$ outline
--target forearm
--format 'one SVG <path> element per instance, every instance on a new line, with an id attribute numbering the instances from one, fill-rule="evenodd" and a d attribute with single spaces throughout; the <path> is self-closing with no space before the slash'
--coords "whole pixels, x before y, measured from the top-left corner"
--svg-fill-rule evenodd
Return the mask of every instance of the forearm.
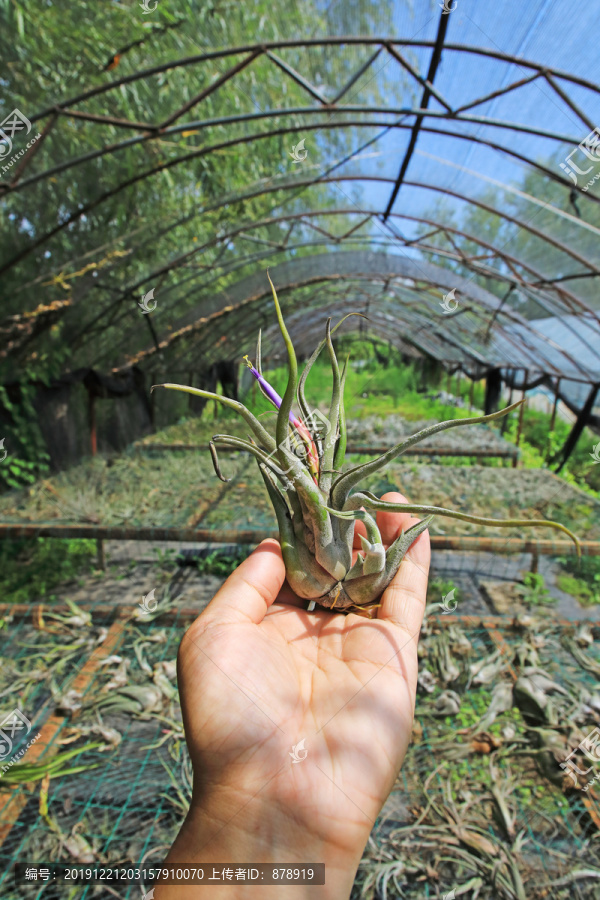
<path id="1" fill-rule="evenodd" d="M 245 807 L 243 801 L 196 807 L 191 810 L 164 862 L 165 867 L 173 865 L 203 866 L 206 872 L 225 864 L 231 867 L 261 863 L 298 868 L 317 863 L 325 863 L 325 885 L 270 885 L 246 883 L 234 879 L 224 884 L 211 883 L 210 897 L 216 900 L 267 900 L 303 900 L 307 898 L 322 900 L 342 900 L 349 897 L 367 836 L 348 848 L 335 847 L 331 843 L 300 832 L 294 822 L 293 811 L 273 813 L 273 806 L 265 807 L 254 797 Z M 156 887 L 155 900 L 191 900 L 206 896 L 206 886 L 165 885 Z"/>

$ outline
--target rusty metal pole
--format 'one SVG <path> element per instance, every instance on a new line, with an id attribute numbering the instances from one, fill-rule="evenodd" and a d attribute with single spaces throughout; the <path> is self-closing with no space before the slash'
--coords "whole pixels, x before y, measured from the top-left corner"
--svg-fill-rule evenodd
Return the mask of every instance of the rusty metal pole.
<path id="1" fill-rule="evenodd" d="M 519 408 L 519 417 L 517 433 L 515 445 L 517 449 L 519 446 L 521 436 L 525 403 L 524 401 Z M 523 378 L 522 399 L 525 400 L 526 394 L 526 386 L 528 378 L 528 369 L 523 369 Z M 518 456 L 515 456 L 513 460 L 513 467 L 516 468 L 518 464 Z"/>
<path id="2" fill-rule="evenodd" d="M 552 436 L 555 426 L 556 416 L 559 399 L 559 389 L 561 380 L 560 376 L 556 381 L 554 401 L 549 428 L 547 449 L 546 456 L 546 461 L 548 464 L 551 454 L 551 444 Z"/>
<path id="3" fill-rule="evenodd" d="M 514 377 L 514 370 L 511 370 L 511 376 L 509 394 L 508 407 L 512 404 L 513 395 Z M 509 416 L 504 416 L 502 422 L 500 433 L 504 435 L 508 422 Z"/>

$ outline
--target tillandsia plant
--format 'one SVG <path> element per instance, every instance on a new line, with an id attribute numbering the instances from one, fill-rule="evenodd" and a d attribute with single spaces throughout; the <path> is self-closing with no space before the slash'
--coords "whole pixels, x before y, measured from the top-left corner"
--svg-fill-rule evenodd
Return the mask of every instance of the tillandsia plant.
<path id="1" fill-rule="evenodd" d="M 454 427 L 494 421 L 517 408 L 522 400 L 490 415 L 447 421 L 432 425 L 401 441 L 376 459 L 343 471 L 346 449 L 346 423 L 343 398 L 348 359 L 340 371 L 331 336 L 348 315 L 333 328 L 328 318 L 325 336 L 307 362 L 299 378 L 295 351 L 286 327 L 273 283 L 267 273 L 272 290 L 278 323 L 287 350 L 288 380 L 282 399 L 263 376 L 261 366 L 261 339 L 259 331 L 255 365 L 245 358 L 264 395 L 278 411 L 274 438 L 241 402 L 207 391 L 173 383 L 155 386 L 191 393 L 223 404 L 239 412 L 253 433 L 248 440 L 222 434 L 214 435 L 209 447 L 217 476 L 224 481 L 217 454 L 217 446 L 242 449 L 255 455 L 277 518 L 288 583 L 296 595 L 309 601 L 308 610 L 321 607 L 350 611 L 373 607 L 395 574 L 412 543 L 428 526 L 436 514 L 486 526 L 544 526 L 563 531 L 573 540 L 580 555 L 579 539 L 561 523 L 547 520 L 501 519 L 481 517 L 445 508 L 408 503 L 393 503 L 378 499 L 371 491 L 354 491 L 363 479 L 378 471 L 410 447 L 436 433 Z M 333 385 L 328 419 L 309 407 L 305 394 L 306 377 L 325 347 L 332 367 Z M 423 519 L 400 534 L 386 551 L 373 513 L 382 510 L 425 515 Z M 363 550 L 352 563 L 355 520 L 363 520 L 367 536 L 360 536 Z M 291 411 L 296 401 L 300 416 Z"/>

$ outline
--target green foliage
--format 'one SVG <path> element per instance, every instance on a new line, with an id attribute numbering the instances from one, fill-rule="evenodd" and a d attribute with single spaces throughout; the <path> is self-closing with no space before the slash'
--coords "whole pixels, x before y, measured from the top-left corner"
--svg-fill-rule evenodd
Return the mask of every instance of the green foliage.
<path id="1" fill-rule="evenodd" d="M 583 555 L 579 560 L 576 556 L 561 557 L 557 557 L 556 560 L 566 571 L 587 579 L 591 581 L 600 581 L 600 557 Z"/>
<path id="2" fill-rule="evenodd" d="M 202 575 L 228 576 L 245 560 L 251 551 L 251 547 L 244 545 L 239 545 L 233 550 L 217 549 L 210 551 L 207 555 L 196 558 L 195 563 L 198 573 Z M 175 548 L 165 548 L 155 547 L 154 552 L 157 557 L 155 565 L 160 568 L 171 568 L 183 558 Z"/>
<path id="3" fill-rule="evenodd" d="M 581 605 L 586 606 L 600 604 L 600 557 L 582 556 L 580 560 L 569 557 L 558 557 L 557 561 L 565 571 L 557 576 L 557 585 L 560 589 L 577 598 Z"/>
<path id="4" fill-rule="evenodd" d="M 48 461 L 50 457 L 38 423 L 38 416 L 33 405 L 35 390 L 31 384 L 23 383 L 20 387 L 20 404 L 12 403 L 5 388 L 0 385 L 0 409 L 4 408 L 12 420 L 8 437 L 5 437 L 4 448 L 7 454 L 6 459 L 0 463 L 0 487 L 19 488 L 32 483 L 49 471 Z"/>
<path id="5" fill-rule="evenodd" d="M 217 550 L 212 551 L 206 556 L 196 560 L 197 569 L 199 574 L 221 576 L 228 576 L 246 559 L 249 554 L 249 548 L 239 544 L 233 552 L 229 551 Z"/>
<path id="6" fill-rule="evenodd" d="M 523 578 L 523 583 L 520 589 L 523 601 L 529 605 L 549 605 L 556 602 L 556 598 L 552 596 L 546 586 L 545 580 L 543 575 L 539 573 L 527 572 Z"/>
<path id="7" fill-rule="evenodd" d="M 154 547 L 153 551 L 156 555 L 156 566 L 160 568 L 170 568 L 177 562 L 178 556 L 178 551 L 174 548 L 168 548 Z"/>
<path id="8" fill-rule="evenodd" d="M 82 574 L 93 570 L 96 550 L 95 541 L 84 539 L 60 539 L 39 537 L 35 539 L 0 540 L 0 570 L 2 574 L 3 587 L 2 602 L 13 603 L 25 603 L 43 600 L 54 599 L 51 590 L 59 584 L 77 577 Z"/>
<path id="9" fill-rule="evenodd" d="M 68 353 L 70 369 L 97 364 L 104 372 L 154 344 L 148 319 L 141 318 L 137 303 L 144 292 L 156 286 L 158 306 L 151 319 L 159 341 L 229 284 L 255 271 L 262 257 L 243 235 L 224 236 L 267 218 L 283 203 L 289 213 L 305 208 L 306 198 L 297 201 L 288 183 L 297 173 L 288 153 L 306 125 L 304 116 L 286 117 L 289 133 L 268 135 L 263 123 L 239 119 L 282 107 L 301 108 L 309 105 L 306 91 L 263 54 L 239 71 L 223 88 L 208 92 L 201 102 L 190 102 L 242 59 L 238 54 L 180 66 L 181 61 L 223 48 L 329 30 L 331 15 L 317 0 L 255 0 L 252 4 L 223 0 L 182 0 L 175 5 L 159 2 L 151 16 L 142 15 L 139 2 L 103 3 L 81 0 L 77 5 L 34 0 L 1 0 L 0 5 L 0 57 L 4 60 L 3 95 L 28 117 L 89 91 L 82 112 L 140 123 L 164 123 L 189 101 L 191 108 L 173 123 L 184 129 L 149 140 L 116 126 L 61 115 L 37 149 L 32 174 L 44 173 L 60 164 L 63 168 L 6 196 L 0 232 L 3 262 L 25 254 L 6 271 L 3 283 L 6 315 L 32 314 L 37 307 L 60 303 L 51 316 L 36 318 L 34 353 L 29 342 L 22 353 L 41 375 L 56 353 Z M 288 65 L 335 91 L 357 71 L 357 56 L 291 46 L 282 51 Z M 407 103 L 417 101 L 418 87 L 409 75 L 381 70 L 376 80 L 369 70 L 352 89 L 365 102 L 381 103 L 389 87 L 402 91 Z M 324 136 L 314 129 L 307 132 L 310 154 L 306 169 L 319 167 L 321 151 L 341 156 L 353 146 L 349 131 L 335 127 Z M 392 11 L 361 9 L 346 3 L 356 33 L 368 34 L 392 19 Z M 311 202 L 324 211 L 338 205 L 335 187 L 317 181 L 310 188 Z M 271 221 L 261 232 L 262 239 L 282 244 L 290 225 Z M 313 251 L 295 245 L 313 231 L 299 223 L 289 249 L 299 257 Z M 254 186 L 267 177 L 282 188 L 261 194 Z M 0 365 L 0 384 L 14 372 L 14 361 Z M 180 256 L 184 266 L 169 275 L 163 268 Z M 352 227 L 356 217 L 336 217 L 336 228 Z M 40 132 L 51 120 L 50 114 L 34 122 Z M 109 153 L 96 157 L 94 150 L 120 145 Z"/>
<path id="10" fill-rule="evenodd" d="M 452 591 L 454 591 L 453 600 L 458 604 L 463 599 L 460 588 L 450 579 L 435 578 L 429 580 L 427 590 L 427 599 L 428 603 L 435 602 L 436 599 L 444 597 Z"/>
<path id="11" fill-rule="evenodd" d="M 557 577 L 556 583 L 558 587 L 565 592 L 578 599 L 581 605 L 586 606 L 590 606 L 600 604 L 600 576 L 595 576 L 597 582 L 596 588 L 588 583 L 585 579 L 566 574 L 562 574 Z"/>

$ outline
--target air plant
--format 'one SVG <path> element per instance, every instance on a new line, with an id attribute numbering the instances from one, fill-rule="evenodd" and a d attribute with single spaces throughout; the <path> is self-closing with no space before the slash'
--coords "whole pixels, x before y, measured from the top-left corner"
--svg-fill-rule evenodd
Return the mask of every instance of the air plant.
<path id="1" fill-rule="evenodd" d="M 331 336 L 348 315 L 332 328 L 328 318 L 326 333 L 299 376 L 295 351 L 286 327 L 273 283 L 268 273 L 279 327 L 287 350 L 288 380 L 282 399 L 263 376 L 261 366 L 261 337 L 259 332 L 255 365 L 245 358 L 263 393 L 278 411 L 274 437 L 240 401 L 197 388 L 171 383 L 153 386 L 186 392 L 216 401 L 239 412 L 252 433 L 248 440 L 224 434 L 214 435 L 209 447 L 217 476 L 224 481 L 216 446 L 241 449 L 255 455 L 277 518 L 283 558 L 289 585 L 298 597 L 309 600 L 308 611 L 318 606 L 347 612 L 372 607 L 393 578 L 413 541 L 426 530 L 435 514 L 485 526 L 546 526 L 565 532 L 574 542 L 579 555 L 580 547 L 577 537 L 560 523 L 546 520 L 505 519 L 485 518 L 441 507 L 383 501 L 367 490 L 355 490 L 360 482 L 424 439 L 448 428 L 495 421 L 518 407 L 522 400 L 490 415 L 447 421 L 432 425 L 401 441 L 376 459 L 343 471 L 346 449 L 346 422 L 343 398 L 348 359 L 340 371 Z M 328 419 L 310 409 L 305 394 L 306 379 L 313 365 L 326 347 L 334 379 Z M 425 515 L 421 521 L 402 532 L 386 551 L 373 513 L 383 510 Z M 361 536 L 362 550 L 353 564 L 352 555 L 355 520 L 363 520 L 367 536 Z M 300 415 L 291 410 L 296 401 Z"/>

